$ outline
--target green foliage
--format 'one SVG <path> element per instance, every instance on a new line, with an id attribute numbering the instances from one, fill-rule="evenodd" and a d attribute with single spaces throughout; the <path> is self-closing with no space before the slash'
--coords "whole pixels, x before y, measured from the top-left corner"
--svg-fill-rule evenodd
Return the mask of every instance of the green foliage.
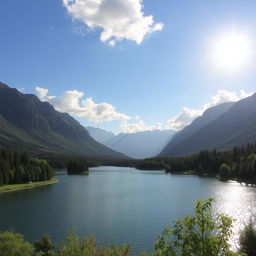
<path id="1" fill-rule="evenodd" d="M 192 171 L 197 174 L 202 175 L 215 176 L 219 175 L 223 179 L 231 179 L 245 180 L 251 182 L 256 183 L 256 143 L 250 143 L 245 147 L 243 146 L 239 148 L 235 146 L 233 149 L 225 151 L 207 150 L 203 150 L 196 154 L 182 157 L 172 158 L 153 158 L 141 160 L 132 160 L 114 161 L 107 163 L 107 165 L 126 166 L 134 166 L 140 169 L 166 169 L 166 172 L 177 173 L 183 173 L 188 171 Z"/>
<path id="2" fill-rule="evenodd" d="M 96 246 L 95 241 L 93 237 L 83 238 L 79 237 L 72 232 L 68 234 L 65 241 L 61 246 L 59 255 L 62 256 L 80 256 L 85 255 L 92 256 L 96 254 Z"/>
<path id="3" fill-rule="evenodd" d="M 209 199 L 206 201 L 198 201 L 195 208 L 195 216 L 188 216 L 183 219 L 178 219 L 173 228 L 166 228 L 160 236 L 158 241 L 156 242 L 154 255 L 159 256 L 224 256 L 237 255 L 231 251 L 228 241 L 231 235 L 232 220 L 227 216 L 223 214 L 218 214 L 215 218 L 211 213 L 213 199 Z"/>
<path id="4" fill-rule="evenodd" d="M 53 176 L 53 171 L 51 167 L 47 162 L 48 161 L 33 158 L 29 158 L 26 153 L 20 153 L 4 149 L 3 148 L 0 152 L 0 185 L 16 184 L 20 184 L 32 182 L 43 181 L 50 180 Z"/>
<path id="5" fill-rule="evenodd" d="M 32 256 L 33 250 L 33 249 L 32 245 L 25 241 L 24 240 L 22 235 L 20 234 L 15 233 L 11 231 L 8 231 L 0 233 L 0 255 L 3 256 Z"/>
<path id="6" fill-rule="evenodd" d="M 256 254 L 256 230 L 253 225 L 252 221 L 250 221 L 250 222 L 244 229 L 241 233 L 240 236 L 239 240 L 240 248 L 240 252 L 245 253 L 249 256 L 255 256 Z"/>
<path id="7" fill-rule="evenodd" d="M 130 256 L 130 250 L 129 246 L 125 245 L 120 247 L 115 245 L 110 247 L 102 248 L 97 247 L 94 237 L 90 236 L 86 238 L 80 237 L 72 231 L 68 233 L 64 242 L 60 244 L 59 248 L 54 251 L 55 246 L 48 235 L 44 235 L 41 240 L 35 242 L 33 246 L 29 243 L 24 240 L 22 235 L 11 231 L 0 232 L 0 255 L 3 256 L 68 256 Z"/>
<path id="8" fill-rule="evenodd" d="M 232 173 L 230 166 L 225 163 L 223 163 L 220 167 L 219 175 L 221 179 L 226 180 L 228 180 L 231 176 L 232 178 L 232 174 L 231 171 Z"/>
<path id="9" fill-rule="evenodd" d="M 36 252 L 42 256 L 51 256 L 55 255 L 53 251 L 53 250 L 55 247 L 55 246 L 52 242 L 49 236 L 48 235 L 44 235 L 41 239 L 41 240 L 36 241 L 34 244 L 35 252 Z"/>
<path id="10" fill-rule="evenodd" d="M 128 256 L 130 255 L 130 251 L 129 246 L 125 245 L 124 245 L 120 247 L 116 246 L 105 248 L 97 248 L 96 246 L 96 242 L 94 238 L 95 237 L 90 236 L 86 238 L 82 238 L 78 236 L 73 232 L 69 232 L 63 244 L 61 245 L 60 250 L 58 255 L 61 256 Z"/>

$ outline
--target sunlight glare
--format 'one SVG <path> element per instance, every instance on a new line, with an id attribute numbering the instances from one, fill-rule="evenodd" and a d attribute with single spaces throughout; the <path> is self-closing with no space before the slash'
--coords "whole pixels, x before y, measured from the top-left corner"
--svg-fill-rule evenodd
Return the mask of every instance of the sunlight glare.
<path id="1" fill-rule="evenodd" d="M 251 43 L 249 37 L 243 34 L 236 33 L 234 32 L 230 32 L 232 33 L 223 35 L 216 40 L 213 55 L 215 63 L 219 68 L 232 72 L 237 71 L 245 67 L 249 60 L 252 54 L 252 50 Z"/>

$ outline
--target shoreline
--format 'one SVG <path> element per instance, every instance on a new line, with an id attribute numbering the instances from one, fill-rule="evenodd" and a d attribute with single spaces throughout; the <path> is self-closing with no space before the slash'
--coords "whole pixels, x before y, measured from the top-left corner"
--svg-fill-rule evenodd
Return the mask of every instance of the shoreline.
<path id="1" fill-rule="evenodd" d="M 59 181 L 55 178 L 52 178 L 51 180 L 36 182 L 32 183 L 18 184 L 14 184 L 6 185 L 2 187 L 0 187 L 0 194 L 2 193 L 6 193 L 21 190 L 30 189 L 42 186 L 50 185 L 58 182 Z"/>
<path id="2" fill-rule="evenodd" d="M 206 173 L 199 174 L 199 173 L 192 171 L 184 171 L 182 172 L 166 172 L 166 173 L 174 175 L 184 175 L 182 176 L 190 175 L 194 175 L 199 177 L 214 178 L 218 179 L 219 181 L 230 182 L 236 182 L 246 186 L 256 187 L 256 182 L 255 180 L 251 180 L 241 179 L 235 177 L 230 179 L 224 179 L 226 180 L 221 179 L 218 175 L 210 175 Z"/>

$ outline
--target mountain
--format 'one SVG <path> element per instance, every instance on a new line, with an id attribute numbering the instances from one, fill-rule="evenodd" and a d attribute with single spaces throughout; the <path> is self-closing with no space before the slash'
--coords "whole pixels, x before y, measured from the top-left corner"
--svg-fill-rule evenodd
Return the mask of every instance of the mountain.
<path id="1" fill-rule="evenodd" d="M 152 157 L 156 155 L 165 147 L 172 137 L 175 131 L 167 130 L 162 131 L 158 130 L 153 131 L 146 131 L 134 133 L 121 133 L 106 142 L 107 146 L 117 151 L 134 158 L 140 159 L 145 158 Z"/>
<path id="2" fill-rule="evenodd" d="M 174 131 L 168 130 L 161 131 L 159 130 L 138 132 L 136 133 L 121 133 L 117 135 L 99 128 L 90 127 L 86 127 L 92 137 L 97 141 L 102 143 L 112 149 L 122 153 L 133 158 L 141 159 L 155 156 L 165 147 L 175 133 Z"/>
<path id="3" fill-rule="evenodd" d="M 103 130 L 105 129 L 97 128 L 96 128 L 88 126 L 87 128 L 86 126 L 86 128 L 90 135 L 92 137 L 97 141 L 103 144 L 104 144 L 108 141 L 115 137 L 115 134 L 109 131 Z"/>
<path id="4" fill-rule="evenodd" d="M 235 103 L 222 104 L 206 111 L 202 117 L 194 121 L 191 125 L 187 127 L 174 138 L 159 155 L 160 157 L 181 156 L 192 154 L 204 149 L 212 149 L 223 150 L 228 149 L 234 146 L 241 146 L 251 142 L 256 142 L 256 94 L 255 94 L 247 98 L 241 100 Z"/>
<path id="5" fill-rule="evenodd" d="M 191 124 L 187 126 L 182 130 L 174 135 L 172 139 L 166 148 L 170 149 L 171 148 L 175 145 L 183 141 L 188 138 L 194 133 L 199 130 L 203 127 L 210 123 L 218 117 L 227 111 L 234 103 L 232 102 L 226 102 L 228 103 L 223 103 L 208 109 L 203 113 L 203 115 L 195 119 Z"/>
<path id="6" fill-rule="evenodd" d="M 97 142 L 89 135 L 88 131 L 67 113 L 61 113 L 55 110 L 54 107 L 47 102 L 41 102 L 34 94 L 24 94 L 13 88 L 8 87 L 6 84 L 0 83 L 0 147 L 8 147 L 16 150 L 20 150 L 39 155 L 52 154 L 83 155 L 89 157 L 120 159 L 127 158 L 122 154 L 117 152 Z"/>

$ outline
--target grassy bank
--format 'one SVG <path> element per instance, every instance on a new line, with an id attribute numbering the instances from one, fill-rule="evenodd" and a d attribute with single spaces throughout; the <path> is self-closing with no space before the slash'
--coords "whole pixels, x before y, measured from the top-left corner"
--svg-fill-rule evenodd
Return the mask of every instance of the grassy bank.
<path id="1" fill-rule="evenodd" d="M 41 186 L 52 184 L 58 181 L 57 179 L 53 178 L 51 180 L 36 182 L 29 183 L 23 184 L 17 184 L 5 185 L 0 187 L 0 193 L 5 192 L 15 191 L 17 190 L 28 189 L 36 187 Z"/>

